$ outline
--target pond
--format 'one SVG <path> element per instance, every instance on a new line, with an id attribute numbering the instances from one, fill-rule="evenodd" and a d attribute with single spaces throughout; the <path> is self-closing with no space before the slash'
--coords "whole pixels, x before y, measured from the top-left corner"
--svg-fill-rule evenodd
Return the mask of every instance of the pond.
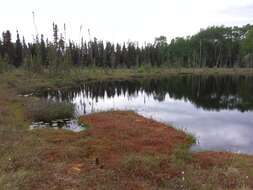
<path id="1" fill-rule="evenodd" d="M 182 128 L 197 137 L 198 143 L 191 148 L 200 152 L 202 150 L 227 151 L 242 153 L 253 154 L 253 77 L 238 76 L 174 76 L 165 78 L 156 79 L 134 80 L 124 81 L 88 82 L 77 88 L 59 91 L 45 92 L 41 94 L 44 97 L 59 101 L 66 101 L 74 103 L 77 115 L 81 115 L 93 112 L 112 110 L 133 110 L 142 115 L 172 125 L 177 128 Z"/>

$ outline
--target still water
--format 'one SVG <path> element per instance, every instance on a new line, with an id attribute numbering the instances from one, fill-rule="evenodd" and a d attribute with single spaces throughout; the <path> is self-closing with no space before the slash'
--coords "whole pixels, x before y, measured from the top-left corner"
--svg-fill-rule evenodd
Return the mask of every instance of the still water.
<path id="1" fill-rule="evenodd" d="M 50 99 L 61 101 L 66 101 L 74 103 L 77 115 L 81 115 L 93 112 L 108 110 L 133 110 L 142 115 L 183 129 L 197 137 L 198 142 L 193 148 L 193 150 L 205 150 L 226 151 L 253 154 L 253 77 L 235 76 L 237 77 L 225 76 L 216 77 L 210 76 L 178 76 L 173 77 L 157 79 L 122 81 L 96 82 L 89 82 L 77 88 L 65 91 L 45 92 L 43 96 Z"/>

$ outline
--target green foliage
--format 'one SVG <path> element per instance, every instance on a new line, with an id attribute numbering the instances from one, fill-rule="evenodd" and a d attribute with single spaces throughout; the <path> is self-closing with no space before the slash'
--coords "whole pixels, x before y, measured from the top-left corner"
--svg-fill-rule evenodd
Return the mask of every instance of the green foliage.
<path id="1" fill-rule="evenodd" d="M 179 144 L 181 145 L 177 145 L 174 149 L 172 153 L 170 158 L 172 163 L 176 165 L 177 166 L 182 166 L 192 161 L 193 161 L 193 157 L 191 151 L 190 153 L 189 146 L 186 144 Z"/>
<path id="2" fill-rule="evenodd" d="M 26 114 L 28 118 L 34 121 L 38 121 L 49 122 L 53 120 L 61 119 L 70 118 L 74 117 L 74 106 L 71 104 L 63 102 L 62 103 L 58 102 L 54 102 L 49 100 L 37 100 L 37 99 L 32 101 L 27 105 Z"/>
<path id="3" fill-rule="evenodd" d="M 140 65 L 137 69 L 137 72 L 140 73 L 152 72 L 152 67 L 148 64 L 144 65 Z"/>
<path id="4" fill-rule="evenodd" d="M 248 31 L 246 35 L 245 39 L 242 40 L 241 45 L 241 53 L 244 55 L 246 55 L 250 53 L 253 53 L 253 29 L 252 29 Z"/>
<path id="5" fill-rule="evenodd" d="M 183 165 L 192 161 L 193 161 L 193 157 L 191 152 L 190 151 L 190 146 L 191 146 L 196 143 L 196 137 L 192 134 L 186 132 L 186 131 L 179 129 L 178 128 L 179 132 L 182 132 L 186 134 L 186 142 L 183 144 L 179 144 L 174 148 L 172 153 L 170 157 L 172 163 L 178 166 L 183 166 Z"/>
<path id="6" fill-rule="evenodd" d="M 241 66 L 252 67 L 253 64 L 241 64 L 245 55 L 253 52 L 253 25 L 248 25 L 241 27 L 236 27 L 214 26 L 203 29 L 195 35 L 186 37 L 178 37 L 172 40 L 168 44 L 166 36 L 162 36 L 155 38 L 154 42 L 139 46 L 138 42 L 131 42 L 120 44 L 114 44 L 110 42 L 106 42 L 100 41 L 95 38 L 93 40 L 85 41 L 81 38 L 81 43 L 78 44 L 72 41 L 66 42 L 57 25 L 53 23 L 53 41 L 44 40 L 44 36 L 39 37 L 37 36 L 33 43 L 26 43 L 24 39 L 22 44 L 19 38 L 19 33 L 17 33 L 17 39 L 14 44 L 11 40 L 11 35 L 10 31 L 3 32 L 2 41 L 0 38 L 0 57 L 5 58 L 9 64 L 18 67 L 25 65 L 28 70 L 32 72 L 40 72 L 47 69 L 53 73 L 60 72 L 69 69 L 69 66 L 82 67 L 123 68 L 133 68 L 150 65 L 153 67 L 159 67 L 163 66 L 170 67 L 191 67 L 195 68 L 204 67 L 237 67 Z"/>

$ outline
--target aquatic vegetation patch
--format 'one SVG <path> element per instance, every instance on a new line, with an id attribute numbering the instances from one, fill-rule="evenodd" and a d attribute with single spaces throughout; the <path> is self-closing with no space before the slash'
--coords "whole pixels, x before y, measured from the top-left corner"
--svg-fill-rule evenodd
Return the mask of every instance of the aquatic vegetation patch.
<path id="1" fill-rule="evenodd" d="M 73 118 L 74 116 L 75 111 L 74 109 L 74 105 L 69 103 L 63 102 L 56 102 L 51 100 L 41 99 L 34 99 L 36 100 L 31 100 L 26 107 L 26 116 L 30 119 L 35 122 L 50 122 L 54 120 L 70 118 Z"/>

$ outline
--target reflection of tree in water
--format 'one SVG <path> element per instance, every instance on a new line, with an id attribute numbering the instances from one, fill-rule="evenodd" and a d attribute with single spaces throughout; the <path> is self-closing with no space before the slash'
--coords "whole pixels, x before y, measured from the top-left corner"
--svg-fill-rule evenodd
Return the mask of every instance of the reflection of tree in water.
<path id="1" fill-rule="evenodd" d="M 153 95 L 154 99 L 160 101 L 164 101 L 166 94 L 175 99 L 188 100 L 197 106 L 209 110 L 232 109 L 237 109 L 241 111 L 253 110 L 253 77 L 248 77 L 238 76 L 234 77 L 228 76 L 184 76 L 178 77 L 175 76 L 161 79 L 140 80 L 122 81 L 90 82 L 77 88 L 65 90 L 45 93 L 44 96 L 50 96 L 55 98 L 60 101 L 71 101 L 75 97 L 80 96 L 89 97 L 97 101 L 98 98 L 113 97 L 116 95 L 133 96 L 137 96 L 139 92 L 145 92 L 148 96 Z"/>

